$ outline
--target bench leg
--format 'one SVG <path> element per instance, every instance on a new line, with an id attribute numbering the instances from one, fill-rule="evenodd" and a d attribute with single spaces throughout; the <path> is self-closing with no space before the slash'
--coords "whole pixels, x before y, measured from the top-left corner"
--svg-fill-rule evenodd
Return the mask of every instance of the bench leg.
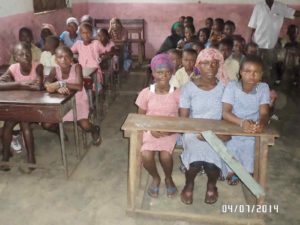
<path id="1" fill-rule="evenodd" d="M 64 136 L 63 124 L 61 121 L 59 124 L 59 129 L 61 144 L 61 149 L 62 161 L 65 171 L 65 176 L 68 177 L 68 168 L 67 157 L 65 149 Z"/>

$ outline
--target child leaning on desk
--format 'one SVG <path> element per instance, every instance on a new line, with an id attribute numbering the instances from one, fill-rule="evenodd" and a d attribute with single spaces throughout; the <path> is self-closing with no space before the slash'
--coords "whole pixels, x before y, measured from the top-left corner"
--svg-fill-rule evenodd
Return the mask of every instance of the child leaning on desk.
<path id="1" fill-rule="evenodd" d="M 38 91 L 42 89 L 43 85 L 43 65 L 33 62 L 32 61 L 31 45 L 25 42 L 20 42 L 15 46 L 13 54 L 14 54 L 14 58 L 17 63 L 11 65 L 8 69 L 5 74 L 0 77 L 0 90 L 27 90 Z M 2 141 L 3 145 L 3 156 L 2 161 L 9 161 L 9 158 L 12 156 L 10 152 L 10 144 L 12 140 L 12 135 L 13 129 L 16 124 L 20 123 L 21 128 L 23 135 L 27 152 L 27 159 L 28 163 L 36 163 L 34 153 L 34 149 L 33 136 L 32 131 L 30 127 L 30 123 L 26 122 L 12 121 L 5 121 L 3 131 Z M 0 168 L 0 169 L 6 171 L 10 169 L 9 166 L 3 165 Z"/>
<path id="2" fill-rule="evenodd" d="M 87 132 L 91 132 L 92 137 L 94 145 L 100 145 L 101 143 L 100 127 L 91 123 L 88 118 L 89 110 L 88 97 L 84 88 L 83 87 L 83 81 L 82 68 L 80 64 L 73 64 L 73 54 L 69 47 L 61 46 L 56 49 L 55 58 L 56 56 L 56 62 L 58 66 L 52 69 L 49 76 L 45 79 L 45 87 L 48 92 L 52 93 L 57 92 L 61 94 L 70 94 L 70 91 L 78 91 L 75 95 L 76 100 L 77 118 L 79 124 L 82 129 Z M 43 123 L 43 127 L 48 130 L 57 133 L 59 132 L 57 124 Z M 73 121 L 73 112 L 71 111 L 62 119 L 65 121 Z"/>

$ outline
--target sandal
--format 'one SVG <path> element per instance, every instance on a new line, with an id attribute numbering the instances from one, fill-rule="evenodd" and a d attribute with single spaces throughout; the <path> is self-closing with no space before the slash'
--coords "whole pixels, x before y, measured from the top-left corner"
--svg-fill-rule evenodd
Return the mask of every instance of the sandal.
<path id="1" fill-rule="evenodd" d="M 213 190 L 208 191 L 210 190 L 208 190 L 206 191 L 205 200 L 204 202 L 207 204 L 215 204 L 213 203 L 217 202 L 218 198 L 218 192 L 217 187 L 214 187 Z"/>
<path id="2" fill-rule="evenodd" d="M 158 187 L 149 186 L 148 190 L 147 191 L 148 195 L 153 198 L 158 198 L 159 192 L 159 187 L 157 186 Z"/>
<path id="3" fill-rule="evenodd" d="M 228 184 L 233 186 L 239 184 L 239 180 L 238 176 L 234 175 L 236 174 L 230 174 L 232 175 L 228 175 L 226 179 Z"/>
<path id="4" fill-rule="evenodd" d="M 177 188 L 174 183 L 172 179 L 169 180 L 165 179 L 165 183 L 166 187 L 167 197 L 171 198 L 175 196 L 176 195 L 178 191 Z M 170 182 L 167 182 L 168 181 Z"/>
<path id="5" fill-rule="evenodd" d="M 100 127 L 96 125 L 95 127 L 97 134 L 92 133 L 93 143 L 94 145 L 99 146 L 101 144 L 102 140 L 100 132 Z"/>

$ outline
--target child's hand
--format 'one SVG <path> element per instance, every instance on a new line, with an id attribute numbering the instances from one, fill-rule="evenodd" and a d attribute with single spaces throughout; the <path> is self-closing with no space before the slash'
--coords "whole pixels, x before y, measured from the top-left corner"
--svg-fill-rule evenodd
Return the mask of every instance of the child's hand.
<path id="1" fill-rule="evenodd" d="M 151 135 L 156 138 L 159 138 L 171 135 L 173 133 L 169 132 L 165 132 L 155 131 L 151 131 Z"/>
<path id="2" fill-rule="evenodd" d="M 265 128 L 264 124 L 260 123 L 257 123 L 255 124 L 253 129 L 254 133 L 261 133 L 264 129 Z"/>
<path id="3" fill-rule="evenodd" d="M 51 83 L 45 84 L 45 89 L 46 87 L 47 92 L 52 93 L 56 92 L 59 88 L 59 85 L 56 81 L 55 83 Z"/>
<path id="4" fill-rule="evenodd" d="M 62 94 L 69 95 L 70 94 L 70 90 L 66 87 L 61 87 L 56 91 L 60 94 Z"/>
<path id="5" fill-rule="evenodd" d="M 243 131 L 247 133 L 255 133 L 255 122 L 251 120 L 244 120 L 242 124 Z"/>
<path id="6" fill-rule="evenodd" d="M 23 88 L 29 90 L 37 90 L 37 91 L 41 90 L 41 85 L 36 81 L 21 81 L 20 84 L 21 88 Z"/>

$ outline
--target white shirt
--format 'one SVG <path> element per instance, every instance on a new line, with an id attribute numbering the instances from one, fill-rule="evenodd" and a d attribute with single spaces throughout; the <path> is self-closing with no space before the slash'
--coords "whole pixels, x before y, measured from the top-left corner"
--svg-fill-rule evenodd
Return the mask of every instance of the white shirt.
<path id="1" fill-rule="evenodd" d="M 231 57 L 228 57 L 224 62 L 224 71 L 227 76 L 228 76 L 229 80 L 238 80 L 239 72 L 240 67 L 239 62 Z"/>
<path id="2" fill-rule="evenodd" d="M 253 37 L 253 41 L 258 44 L 259 48 L 268 49 L 273 49 L 277 42 L 278 38 L 284 19 L 284 18 L 288 18 L 292 19 L 294 18 L 295 10 L 280 2 L 274 0 L 271 10 L 264 0 L 263 1 L 255 5 L 253 12 L 248 25 L 251 29 L 252 28 L 256 29 Z"/>
<path id="3" fill-rule="evenodd" d="M 177 88 L 180 88 L 189 81 L 190 81 L 190 78 L 193 73 L 189 75 L 186 71 L 184 67 L 183 67 L 179 69 L 178 69 L 175 74 L 171 79 L 170 82 L 171 85 Z"/>

